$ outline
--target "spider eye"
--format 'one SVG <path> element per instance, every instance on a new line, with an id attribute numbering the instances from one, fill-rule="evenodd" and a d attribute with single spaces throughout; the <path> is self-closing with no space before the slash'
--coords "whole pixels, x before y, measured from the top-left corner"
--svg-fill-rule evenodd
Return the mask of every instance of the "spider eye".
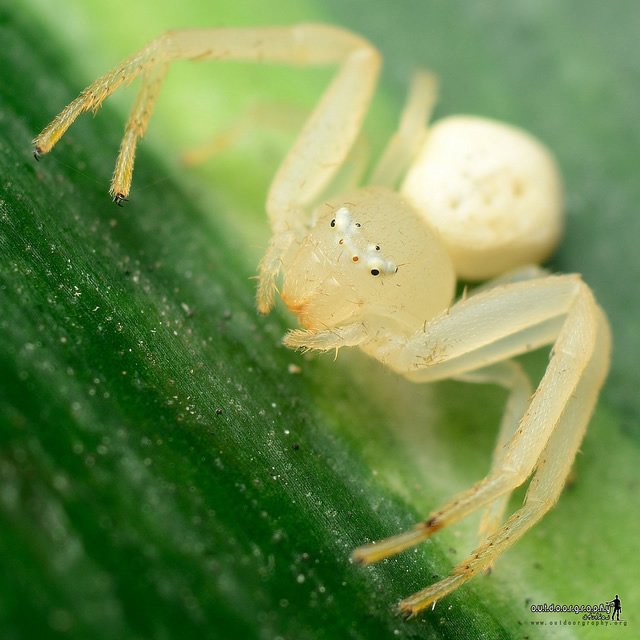
<path id="1" fill-rule="evenodd" d="M 355 223 L 355 226 L 359 228 L 361 227 L 361 224 L 359 223 Z"/>
<path id="2" fill-rule="evenodd" d="M 378 245 L 376 245 L 375 248 L 376 251 L 380 251 L 380 246 Z"/>
<path id="3" fill-rule="evenodd" d="M 336 220 L 334 219 L 332 219 L 330 225 L 331 227 L 335 227 L 336 225 Z"/>
<path id="4" fill-rule="evenodd" d="M 378 276 L 380 273 L 379 269 L 370 269 L 372 270 L 370 272 L 372 276 Z"/>

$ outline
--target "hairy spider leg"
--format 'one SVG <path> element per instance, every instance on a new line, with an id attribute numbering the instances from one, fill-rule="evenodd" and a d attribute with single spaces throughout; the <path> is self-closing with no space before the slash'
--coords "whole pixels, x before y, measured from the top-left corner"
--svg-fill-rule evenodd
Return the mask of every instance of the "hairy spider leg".
<path id="1" fill-rule="evenodd" d="M 305 124 L 277 172 L 269 191 L 266 207 L 273 231 L 271 244 L 260 266 L 260 280 L 258 288 L 258 308 L 265 313 L 273 306 L 275 283 L 282 256 L 304 222 L 305 208 L 329 182 L 344 161 L 362 126 L 377 80 L 381 60 L 378 51 L 366 40 L 346 30 L 319 24 L 308 24 L 288 27 L 233 28 L 181 30 L 165 33 L 91 84 L 52 121 L 34 140 L 35 157 L 49 152 L 78 115 L 87 110 L 97 110 L 103 101 L 119 87 L 143 74 L 143 83 L 127 124 L 110 191 L 117 202 L 127 199 L 130 189 L 136 142 L 145 130 L 167 65 L 176 60 L 242 60 L 258 62 L 277 62 L 295 65 L 338 65 L 339 69 Z"/>

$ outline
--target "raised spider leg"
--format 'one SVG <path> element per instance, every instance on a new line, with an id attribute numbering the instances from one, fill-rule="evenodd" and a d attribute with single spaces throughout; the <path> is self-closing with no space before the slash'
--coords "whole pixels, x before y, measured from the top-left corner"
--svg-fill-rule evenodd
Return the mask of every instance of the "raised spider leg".
<path id="1" fill-rule="evenodd" d="M 437 78 L 433 73 L 421 70 L 414 74 L 405 106 L 402 113 L 397 131 L 390 139 L 369 179 L 370 185 L 385 186 L 394 189 L 401 178 L 406 172 L 411 162 L 421 146 L 426 135 L 429 120 L 437 99 Z"/>
<path id="2" fill-rule="evenodd" d="M 155 102 L 159 94 L 161 86 L 167 72 L 168 64 L 156 64 L 143 72 L 142 83 L 129 116 L 121 142 L 110 186 L 110 195 L 117 204 L 127 200 L 131 185 L 137 142 L 146 132 Z"/>
<path id="3" fill-rule="evenodd" d="M 401 344 L 396 336 L 389 336 L 394 348 L 385 350 L 383 361 L 412 380 L 422 382 L 462 376 L 547 344 L 554 342 L 549 365 L 522 419 L 496 458 L 496 462 L 488 476 L 454 498 L 411 530 L 383 541 L 361 547 L 353 553 L 354 560 L 367 564 L 397 553 L 426 539 L 436 531 L 508 494 L 527 479 L 536 468 L 536 492 L 530 491 L 525 506 L 486 539 L 473 556 L 459 565 L 451 576 L 400 604 L 405 612 L 416 613 L 485 568 L 553 505 L 565 481 L 608 368 L 610 341 L 607 322 L 587 286 L 576 276 L 554 276 L 497 286 L 458 303 Z M 336 348 L 345 344 L 337 332 L 320 332 L 324 340 L 313 343 L 311 332 L 295 333 L 293 342 L 300 346 L 306 337 L 308 346 L 315 348 Z M 366 327 L 357 339 L 366 348 Z"/>
<path id="4" fill-rule="evenodd" d="M 261 265 L 257 305 L 263 313 L 272 307 L 274 286 L 282 255 L 304 221 L 300 219 L 305 208 L 332 178 L 344 160 L 360 130 L 374 90 L 380 65 L 380 55 L 369 42 L 350 32 L 329 26 L 309 24 L 290 27 L 232 28 L 176 31 L 165 33 L 90 85 L 53 120 L 34 140 L 36 158 L 48 152 L 81 112 L 98 109 L 102 102 L 121 85 L 129 83 L 142 74 L 145 78 L 128 123 L 110 190 L 118 202 L 126 199 L 129 193 L 136 141 L 145 130 L 166 66 L 178 59 L 204 60 L 209 59 L 242 60 L 260 62 L 278 62 L 296 65 L 339 65 L 339 70 L 310 116 L 272 181 L 267 201 L 267 210 L 273 231 L 273 240 Z"/>

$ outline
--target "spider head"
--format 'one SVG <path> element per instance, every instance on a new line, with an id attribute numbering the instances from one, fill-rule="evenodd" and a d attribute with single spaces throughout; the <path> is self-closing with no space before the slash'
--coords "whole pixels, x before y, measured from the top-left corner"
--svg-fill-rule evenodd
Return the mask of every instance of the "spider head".
<path id="1" fill-rule="evenodd" d="M 386 324 L 394 323 L 414 328 L 449 305 L 452 299 L 455 279 L 448 255 L 433 232 L 398 194 L 383 188 L 368 188 L 351 194 L 341 200 L 324 205 L 315 213 L 313 223 L 306 236 L 299 241 L 284 258 L 282 271 L 284 275 L 282 298 L 304 327 L 319 330 L 361 320 L 382 319 Z"/>

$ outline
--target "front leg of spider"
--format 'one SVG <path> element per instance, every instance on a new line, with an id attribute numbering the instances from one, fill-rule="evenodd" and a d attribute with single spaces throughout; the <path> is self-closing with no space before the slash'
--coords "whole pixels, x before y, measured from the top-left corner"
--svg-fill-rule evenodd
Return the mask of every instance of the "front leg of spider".
<path id="1" fill-rule="evenodd" d="M 176 60 L 238 60 L 315 66 L 321 65 L 338 67 L 337 72 L 276 173 L 269 190 L 266 206 L 273 234 L 268 253 L 260 265 L 257 307 L 265 314 L 273 305 L 276 280 L 284 254 L 303 231 L 308 206 L 319 196 L 343 163 L 359 133 L 376 84 L 380 66 L 380 54 L 367 40 L 347 30 L 320 24 L 305 24 L 283 27 L 197 29 L 167 32 L 91 84 L 52 121 L 33 141 L 36 156 L 48 153 L 78 116 L 88 110 L 97 110 L 104 100 L 120 87 L 140 77 L 141 85 L 126 126 L 112 179 L 110 192 L 116 204 L 121 205 L 129 195 L 137 141 L 144 135 L 168 67 Z"/>
<path id="2" fill-rule="evenodd" d="M 414 381 L 429 381 L 484 368 L 530 348 L 530 344 L 555 342 L 550 363 L 525 413 L 503 447 L 499 462 L 486 477 L 432 513 L 408 532 L 356 550 L 353 555 L 355 561 L 365 564 L 374 562 L 421 542 L 437 531 L 509 494 L 533 474 L 524 505 L 484 539 L 471 555 L 456 566 L 449 577 L 399 603 L 403 613 L 415 614 L 458 587 L 473 576 L 491 566 L 494 560 L 536 523 L 559 498 L 608 369 L 610 336 L 605 316 L 595 302 L 589 289 L 576 276 L 555 276 L 497 287 L 454 305 L 447 314 L 435 319 L 424 332 L 408 340 L 402 353 L 398 353 L 395 365 L 405 367 Z M 446 335 L 470 336 L 454 343 L 447 353 L 441 353 L 439 362 L 426 367 L 419 355 Z"/>

